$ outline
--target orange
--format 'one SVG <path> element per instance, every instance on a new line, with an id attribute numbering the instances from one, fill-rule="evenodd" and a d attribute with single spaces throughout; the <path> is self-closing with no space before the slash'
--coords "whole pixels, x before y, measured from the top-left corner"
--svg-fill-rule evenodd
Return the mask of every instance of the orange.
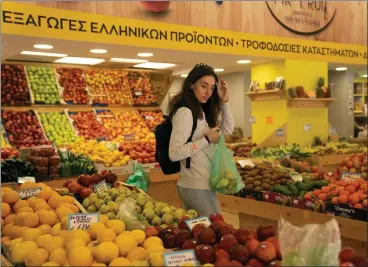
<path id="1" fill-rule="evenodd" d="M 52 191 L 43 191 L 45 190 L 41 191 L 38 195 L 38 197 L 47 201 L 52 195 Z"/>
<path id="2" fill-rule="evenodd" d="M 367 194 L 360 194 L 359 197 L 361 201 L 362 201 L 367 198 Z"/>
<path id="3" fill-rule="evenodd" d="M 14 223 L 10 223 L 6 225 L 5 225 L 2 230 L 2 236 L 11 236 L 12 229 L 14 225 Z"/>
<path id="4" fill-rule="evenodd" d="M 9 204 L 4 202 L 2 202 L 1 205 L 1 217 L 4 218 L 8 216 L 11 212 L 11 209 Z"/>
<path id="5" fill-rule="evenodd" d="M 341 195 L 338 197 L 338 199 L 340 204 L 346 204 L 348 201 L 348 195 L 343 195 L 345 194 Z"/>
<path id="6" fill-rule="evenodd" d="M 346 187 L 345 190 L 349 192 L 351 194 L 355 193 L 356 192 L 356 188 L 352 185 L 350 185 Z"/>
<path id="7" fill-rule="evenodd" d="M 62 196 L 62 202 L 65 203 L 74 204 L 75 202 L 74 198 L 70 196 Z"/>
<path id="8" fill-rule="evenodd" d="M 354 205 L 359 203 L 360 200 L 358 195 L 352 195 L 350 201 L 350 203 Z"/>
<path id="9" fill-rule="evenodd" d="M 321 189 L 323 193 L 328 193 L 330 191 L 330 187 L 326 186 L 323 186 Z"/>
<path id="10" fill-rule="evenodd" d="M 40 203 L 36 205 L 35 206 L 34 212 L 35 210 L 35 212 L 41 210 L 51 210 L 51 208 L 47 203 L 41 202 L 43 203 Z"/>
<path id="11" fill-rule="evenodd" d="M 41 224 L 46 224 L 52 226 L 56 224 L 57 222 L 57 218 L 56 214 L 52 211 L 43 210 L 43 211 L 38 214 L 39 218 Z"/>
<path id="12" fill-rule="evenodd" d="M 48 202 L 49 206 L 54 209 L 56 209 L 59 204 L 62 203 L 62 197 L 59 195 L 53 195 L 49 198 Z"/>
<path id="13" fill-rule="evenodd" d="M 30 207 L 21 207 L 23 208 L 19 208 L 16 213 L 17 214 L 21 213 L 22 212 L 26 212 L 33 213 L 33 209 Z"/>
<path id="14" fill-rule="evenodd" d="M 17 202 L 19 199 L 19 194 L 17 192 L 13 191 L 10 191 L 6 193 L 5 194 L 3 198 L 3 201 L 9 204 L 13 204 Z"/>
<path id="15" fill-rule="evenodd" d="M 363 205 L 359 203 L 357 204 L 356 205 L 355 203 L 354 208 L 362 209 L 363 207 Z"/>
<path id="16" fill-rule="evenodd" d="M 332 204 L 336 204 L 334 205 L 338 204 L 339 200 L 339 198 L 337 197 L 333 197 L 332 200 Z"/>
<path id="17" fill-rule="evenodd" d="M 13 207 L 14 212 L 17 212 L 18 209 L 24 207 L 29 207 L 29 203 L 25 200 L 20 200 L 14 204 Z"/>
<path id="18" fill-rule="evenodd" d="M 5 225 L 10 223 L 14 223 L 15 221 L 16 216 L 15 214 L 11 214 L 7 216 L 4 221 L 5 223 Z"/>

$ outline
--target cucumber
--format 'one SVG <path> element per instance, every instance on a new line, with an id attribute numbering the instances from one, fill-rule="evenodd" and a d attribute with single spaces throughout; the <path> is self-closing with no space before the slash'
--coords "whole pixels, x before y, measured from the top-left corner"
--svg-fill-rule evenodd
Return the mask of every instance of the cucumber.
<path id="1" fill-rule="evenodd" d="M 320 181 L 315 181 L 313 184 L 313 188 L 317 188 L 320 189 L 324 186 L 326 186 L 330 183 L 328 181 L 324 180 L 318 180 Z"/>
<path id="2" fill-rule="evenodd" d="M 294 196 L 296 196 L 299 192 L 299 191 L 296 185 L 290 182 L 288 182 L 287 185 L 290 191 L 291 191 Z"/>
<path id="3" fill-rule="evenodd" d="M 282 194 L 286 196 L 292 196 L 292 192 L 289 190 L 282 188 L 279 190 L 281 191 L 280 194 Z"/>

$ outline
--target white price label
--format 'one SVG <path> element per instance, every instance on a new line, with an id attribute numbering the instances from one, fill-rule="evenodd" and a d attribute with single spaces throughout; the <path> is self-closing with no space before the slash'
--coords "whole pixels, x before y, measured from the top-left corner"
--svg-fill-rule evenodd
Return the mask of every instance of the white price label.
<path id="1" fill-rule="evenodd" d="M 250 117 L 249 121 L 251 124 L 255 124 L 256 122 L 256 117 Z"/>
<path id="2" fill-rule="evenodd" d="M 78 214 L 69 214 L 68 217 L 68 229 L 71 230 L 77 229 L 80 230 L 86 230 L 89 228 L 90 224 L 94 223 L 99 222 L 99 213 L 92 213 L 84 214 L 86 213 L 82 213 Z"/>
<path id="3" fill-rule="evenodd" d="M 307 132 L 313 130 L 311 128 L 311 124 L 304 124 L 304 131 Z"/>
<path id="4" fill-rule="evenodd" d="M 292 179 L 293 180 L 296 182 L 298 181 L 302 182 L 303 180 L 302 176 L 298 174 L 290 174 L 290 176 Z"/>
<path id="5" fill-rule="evenodd" d="M 137 96 L 142 96 L 144 94 L 140 91 L 136 91 L 135 94 Z"/>
<path id="6" fill-rule="evenodd" d="M 40 187 L 38 188 L 31 188 L 18 191 L 19 197 L 21 199 L 26 199 L 31 197 L 36 196 L 42 191 L 42 188 Z"/>
<path id="7" fill-rule="evenodd" d="M 108 191 L 108 187 L 105 180 L 103 180 L 97 184 L 94 185 L 94 190 L 97 194 L 101 194 L 107 191 Z"/>
<path id="8" fill-rule="evenodd" d="M 176 267 L 183 266 L 183 264 L 192 264 L 194 267 L 196 264 L 196 259 L 194 250 L 184 250 L 180 251 L 172 252 L 168 253 L 164 253 L 163 255 L 165 266 Z"/>
<path id="9" fill-rule="evenodd" d="M 36 182 L 35 177 L 32 177 L 27 176 L 23 177 L 19 177 L 17 178 L 17 182 L 20 184 L 22 184 L 26 182 L 30 182 L 34 183 Z"/>
<path id="10" fill-rule="evenodd" d="M 280 128 L 276 130 L 276 136 L 280 136 L 280 137 L 284 136 L 284 129 L 282 128 Z"/>
<path id="11" fill-rule="evenodd" d="M 246 159 L 244 160 L 240 160 L 238 161 L 239 165 L 243 168 L 246 166 L 249 166 L 254 167 L 255 165 L 250 159 Z"/>
<path id="12" fill-rule="evenodd" d="M 211 224 L 211 222 L 208 217 L 202 216 L 203 217 L 194 218 L 196 219 L 187 220 L 185 221 L 189 229 L 191 230 L 193 229 L 195 225 L 199 224 L 203 224 L 204 226 L 209 227 Z"/>
<path id="13" fill-rule="evenodd" d="M 124 141 L 134 141 L 135 139 L 135 134 L 127 134 L 122 137 L 124 137 Z"/>
<path id="14" fill-rule="evenodd" d="M 342 173 L 341 176 L 341 180 L 353 182 L 354 181 L 357 179 L 362 177 L 362 173 L 352 173 L 348 172 L 346 173 Z"/>
<path id="15" fill-rule="evenodd" d="M 153 120 L 153 116 L 145 116 L 146 120 Z"/>

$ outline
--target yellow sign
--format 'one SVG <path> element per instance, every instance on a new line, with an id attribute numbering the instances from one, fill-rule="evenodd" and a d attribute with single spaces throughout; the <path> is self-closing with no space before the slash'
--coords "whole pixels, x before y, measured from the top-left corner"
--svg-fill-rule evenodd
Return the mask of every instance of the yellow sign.
<path id="1" fill-rule="evenodd" d="M 33 5 L 10 2 L 1 2 L 2 14 L 2 25 L 1 30 L 2 34 L 6 34 L 30 36 L 102 43 L 179 50 L 225 54 L 257 56 L 274 58 L 293 59 L 359 64 L 367 64 L 367 46 L 312 41 L 227 31 L 164 23 L 123 18 L 49 8 Z"/>

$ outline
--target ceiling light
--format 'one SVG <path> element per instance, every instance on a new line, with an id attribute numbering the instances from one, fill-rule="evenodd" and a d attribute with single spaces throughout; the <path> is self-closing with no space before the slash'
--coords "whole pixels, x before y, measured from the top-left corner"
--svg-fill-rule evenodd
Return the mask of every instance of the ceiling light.
<path id="1" fill-rule="evenodd" d="M 338 71 L 343 71 L 347 70 L 347 67 L 339 67 L 334 70 Z"/>
<path id="2" fill-rule="evenodd" d="M 30 51 L 22 51 L 21 54 L 24 55 L 31 55 L 40 56 L 57 57 L 65 57 L 69 56 L 67 54 L 51 53 L 44 52 Z"/>
<path id="3" fill-rule="evenodd" d="M 213 70 L 216 72 L 223 72 L 224 70 L 225 69 L 217 68 Z"/>
<path id="4" fill-rule="evenodd" d="M 95 65 L 101 63 L 105 61 L 104 59 L 92 58 L 74 57 L 65 57 L 54 61 L 57 63 L 77 64 L 84 65 Z"/>
<path id="5" fill-rule="evenodd" d="M 189 75 L 187 74 L 181 74 L 180 76 L 184 78 L 185 78 Z"/>
<path id="6" fill-rule="evenodd" d="M 238 60 L 237 63 L 240 64 L 246 64 L 251 63 L 251 60 Z"/>
<path id="7" fill-rule="evenodd" d="M 107 50 L 103 49 L 91 49 L 90 51 L 91 53 L 102 54 L 107 53 Z"/>
<path id="8" fill-rule="evenodd" d="M 53 46 L 52 45 L 42 44 L 36 44 L 35 43 L 34 48 L 41 49 L 53 49 Z"/>
<path id="9" fill-rule="evenodd" d="M 139 64 L 133 66 L 133 67 L 138 68 L 156 69 L 165 69 L 170 68 L 175 66 L 175 64 L 167 63 L 148 62 L 143 63 Z"/>
<path id="10" fill-rule="evenodd" d="M 367 74 L 363 74 L 362 76 L 363 78 L 367 78 L 368 76 Z"/>
<path id="11" fill-rule="evenodd" d="M 143 63 L 149 61 L 147 60 L 140 59 L 136 59 L 120 58 L 112 58 L 109 60 L 113 62 L 128 63 Z"/>
<path id="12" fill-rule="evenodd" d="M 150 57 L 154 55 L 151 53 L 138 53 L 137 56 L 142 57 Z"/>

